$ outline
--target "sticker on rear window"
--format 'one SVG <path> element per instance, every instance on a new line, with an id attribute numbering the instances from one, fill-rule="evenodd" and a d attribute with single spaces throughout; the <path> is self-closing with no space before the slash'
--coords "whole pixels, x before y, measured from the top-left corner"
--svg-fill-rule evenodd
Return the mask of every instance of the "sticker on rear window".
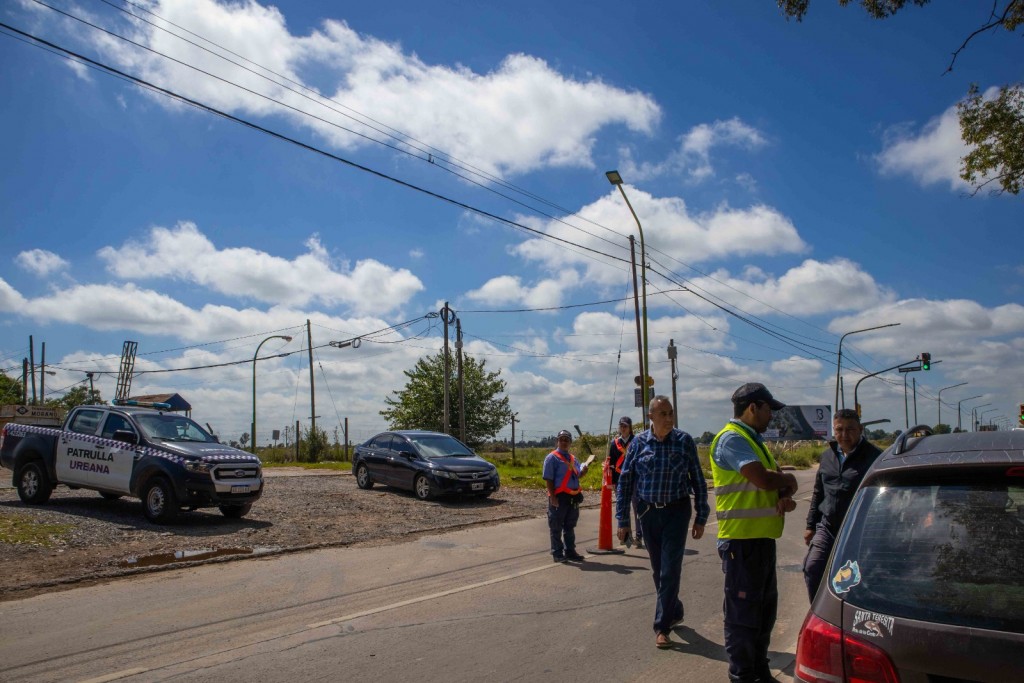
<path id="1" fill-rule="evenodd" d="M 861 581 L 861 574 L 858 562 L 848 560 L 836 573 L 832 580 L 832 586 L 834 591 L 838 594 L 843 594 L 848 592 Z"/>
<path id="2" fill-rule="evenodd" d="M 872 636 L 882 638 L 892 635 L 894 622 L 893 617 L 866 610 L 856 610 L 854 616 L 854 620 L 852 628 L 852 632 L 860 635 Z"/>

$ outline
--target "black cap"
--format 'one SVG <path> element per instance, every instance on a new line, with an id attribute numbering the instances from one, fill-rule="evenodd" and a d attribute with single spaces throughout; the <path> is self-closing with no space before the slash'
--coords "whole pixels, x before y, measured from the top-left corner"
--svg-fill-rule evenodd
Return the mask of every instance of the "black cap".
<path id="1" fill-rule="evenodd" d="M 628 416 L 622 416 L 617 424 L 621 425 L 626 425 L 632 428 L 632 419 Z"/>
<path id="2" fill-rule="evenodd" d="M 732 395 L 732 401 L 734 404 L 747 403 L 758 401 L 768 402 L 772 410 L 778 410 L 786 406 L 785 404 L 776 400 L 764 385 L 760 383 L 747 383 L 738 388 Z"/>
<path id="3" fill-rule="evenodd" d="M 560 430 L 557 435 L 556 440 L 566 436 L 571 442 L 572 438 L 572 433 L 567 430 Z"/>

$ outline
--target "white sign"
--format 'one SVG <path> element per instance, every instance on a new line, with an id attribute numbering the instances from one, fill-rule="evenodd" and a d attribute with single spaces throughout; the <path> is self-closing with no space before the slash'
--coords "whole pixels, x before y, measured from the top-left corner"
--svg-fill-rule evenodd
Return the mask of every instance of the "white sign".
<path id="1" fill-rule="evenodd" d="M 831 436 L 831 407 L 826 405 L 807 405 L 803 406 L 787 406 L 773 413 L 772 419 L 763 437 L 768 440 L 828 440 Z"/>

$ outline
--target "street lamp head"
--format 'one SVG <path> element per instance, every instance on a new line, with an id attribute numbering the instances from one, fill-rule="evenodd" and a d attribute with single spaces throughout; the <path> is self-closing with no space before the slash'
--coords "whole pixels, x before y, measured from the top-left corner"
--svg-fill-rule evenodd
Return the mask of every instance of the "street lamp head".
<path id="1" fill-rule="evenodd" d="M 623 180 L 621 176 L 617 170 L 613 170 L 606 172 L 606 176 L 610 182 L 612 184 L 617 186 L 623 184 Z"/>
<path id="2" fill-rule="evenodd" d="M 283 335 L 279 337 L 287 342 L 288 342 L 292 341 L 292 337 L 290 336 Z"/>

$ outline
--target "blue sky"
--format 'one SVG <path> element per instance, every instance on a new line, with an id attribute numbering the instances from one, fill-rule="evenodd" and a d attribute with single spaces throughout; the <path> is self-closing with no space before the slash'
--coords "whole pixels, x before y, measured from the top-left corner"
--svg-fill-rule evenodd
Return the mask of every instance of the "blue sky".
<path id="1" fill-rule="evenodd" d="M 833 404 L 838 338 L 853 330 L 899 322 L 900 326 L 848 337 L 843 347 L 846 406 L 860 377 L 930 352 L 939 365 L 909 377 L 917 386 L 918 422 L 934 423 L 942 393 L 942 422 L 956 422 L 956 403 L 983 406 L 985 419 L 1015 416 L 1024 364 L 1024 251 L 1020 247 L 1022 198 L 971 192 L 957 177 L 961 145 L 954 108 L 973 82 L 983 90 L 1020 81 L 1024 44 L 1019 33 L 991 32 L 975 37 L 944 76 L 953 52 L 987 17 L 987 3 L 938 3 L 877 22 L 857 7 L 816 0 L 802 23 L 786 21 L 774 3 L 357 3 L 75 2 L 4 2 L 0 22 L 374 172 L 362 170 L 40 49 L 6 31 L 0 38 L 2 145 L 0 296 L 0 367 L 19 375 L 30 337 L 46 344 L 47 392 L 67 390 L 93 371 L 104 397 L 112 397 L 123 341 L 139 342 L 132 393 L 180 392 L 225 439 L 250 430 L 253 355 L 262 339 L 280 333 L 295 339 L 265 342 L 258 363 L 258 441 L 310 415 L 306 320 L 311 321 L 318 424 L 331 430 L 347 416 L 356 442 L 386 426 L 379 412 L 419 357 L 439 350 L 443 331 L 435 314 L 447 300 L 463 324 L 466 350 L 505 378 L 519 433 L 542 437 L 573 424 L 602 433 L 613 415 L 631 413 L 637 351 L 626 242 L 636 223 L 604 171 L 618 169 L 644 229 L 647 255 L 650 367 L 659 393 L 672 390 L 666 345 L 678 344 L 680 426 L 696 434 L 717 430 L 731 414 L 729 395 L 744 381 L 763 381 L 786 404 Z M 864 418 L 905 426 L 903 375 L 891 372 L 860 384 Z M 326 344 L 370 334 L 357 349 Z"/>

